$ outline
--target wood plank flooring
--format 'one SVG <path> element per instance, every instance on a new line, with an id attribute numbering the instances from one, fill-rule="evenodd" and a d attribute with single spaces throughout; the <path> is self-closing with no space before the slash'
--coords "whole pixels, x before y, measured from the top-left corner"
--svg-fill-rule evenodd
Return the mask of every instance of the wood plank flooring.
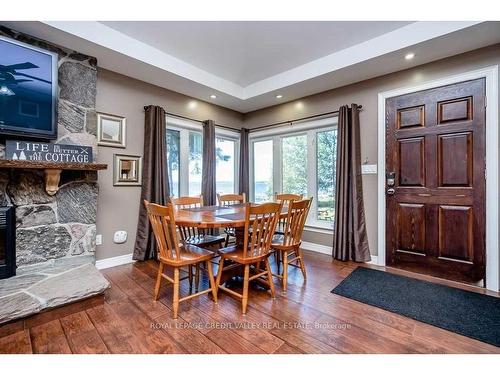
<path id="1" fill-rule="evenodd" d="M 103 270 L 112 287 L 106 292 L 104 305 L 91 305 L 82 311 L 68 311 L 67 315 L 30 325 L 15 324 L 8 329 L 0 329 L 0 353 L 241 353 L 275 353 L 279 354 L 316 353 L 500 353 L 499 348 L 330 293 L 333 288 L 359 265 L 332 261 L 330 256 L 304 251 L 309 277 L 305 283 L 299 270 L 291 267 L 287 294 L 283 295 L 277 285 L 277 298 L 273 301 L 267 292 L 255 286 L 250 292 L 248 314 L 242 317 L 239 301 L 221 292 L 216 306 L 207 295 L 181 303 L 178 320 L 171 319 L 172 288 L 163 285 L 158 303 L 151 301 L 158 263 L 152 261 L 135 263 Z M 484 293 L 481 289 L 436 279 L 431 280 Z M 186 294 L 190 290 L 186 279 L 181 293 Z M 409 274 L 403 271 L 389 270 L 401 274 Z M 202 282 L 205 286 L 208 282 L 204 277 Z M 416 276 L 429 280 L 427 276 Z"/>

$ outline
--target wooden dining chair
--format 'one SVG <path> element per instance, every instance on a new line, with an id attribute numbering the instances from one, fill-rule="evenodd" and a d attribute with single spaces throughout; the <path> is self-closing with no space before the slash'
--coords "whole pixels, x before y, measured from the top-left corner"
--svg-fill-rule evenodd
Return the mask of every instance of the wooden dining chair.
<path id="1" fill-rule="evenodd" d="M 283 206 L 289 206 L 289 204 L 293 201 L 302 200 L 303 196 L 302 194 L 296 194 L 285 193 L 281 194 L 276 194 L 276 201 L 283 204 Z M 285 224 L 285 218 L 283 218 L 279 220 L 277 227 L 276 233 L 279 234 L 283 234 L 283 232 Z"/>
<path id="2" fill-rule="evenodd" d="M 298 194 L 284 193 L 280 194 L 276 193 L 275 198 L 276 202 L 281 203 L 286 207 L 288 207 L 292 201 L 302 200 L 303 196 L 302 194 Z M 277 227 L 275 234 L 279 235 L 283 235 L 285 226 L 286 218 L 280 218 L 278 222 Z M 281 262 L 280 258 L 281 252 L 274 252 L 275 261 L 277 268 L 277 273 L 280 274 L 280 266 Z"/>
<path id="3" fill-rule="evenodd" d="M 177 320 L 179 303 L 200 295 L 212 292 L 214 301 L 217 302 L 217 291 L 214 279 L 213 270 L 210 260 L 215 256 L 214 252 L 186 243 L 179 243 L 176 228 L 173 203 L 169 203 L 167 206 L 163 206 L 151 203 L 145 200 L 144 202 L 158 248 L 158 255 L 159 265 L 157 278 L 154 293 L 154 301 L 158 300 L 162 278 L 173 284 L 173 318 Z M 205 270 L 208 274 L 210 287 L 199 292 L 180 298 L 180 281 L 190 277 L 179 278 L 182 267 L 189 267 L 198 265 L 202 263 L 205 263 Z M 173 268 L 173 278 L 163 274 L 166 265 Z"/>
<path id="4" fill-rule="evenodd" d="M 214 229 L 200 229 L 200 228 L 183 225 L 177 225 L 177 226 L 182 242 L 204 248 L 210 248 L 216 246 L 220 249 L 226 241 L 225 237 L 219 235 L 214 232 Z M 203 199 L 203 195 L 193 196 L 172 197 L 171 201 L 177 209 L 201 208 L 204 204 Z M 200 266 L 190 266 L 188 270 L 190 279 L 190 290 L 192 289 L 193 283 L 193 273 L 194 277 L 195 292 L 198 292 L 200 277 Z"/>
<path id="5" fill-rule="evenodd" d="M 183 242 L 201 247 L 207 247 L 217 245 L 220 247 L 225 242 L 225 238 L 214 233 L 213 229 L 200 229 L 196 227 L 184 226 L 178 226 L 178 227 L 181 238 Z M 199 208 L 203 207 L 203 195 L 193 197 L 187 196 L 170 199 L 177 209 L 182 209 Z"/>
<path id="6" fill-rule="evenodd" d="M 283 269 L 281 274 L 278 266 L 278 273 L 272 275 L 281 279 L 283 293 L 286 293 L 288 278 L 288 267 L 293 266 L 301 269 L 304 279 L 307 277 L 304 259 L 300 248 L 302 235 L 305 224 L 313 198 L 302 200 L 295 200 L 291 201 L 288 207 L 288 213 L 286 217 L 283 234 L 275 234 L 271 245 L 272 249 L 277 255 L 277 264 L 282 263 Z"/>
<path id="7" fill-rule="evenodd" d="M 240 194 L 217 194 L 217 198 L 219 206 L 227 207 L 228 206 L 246 203 L 246 193 Z M 235 238 L 235 229 L 230 227 L 224 229 L 225 237 L 225 247 L 229 246 L 231 238 Z"/>
<path id="8" fill-rule="evenodd" d="M 247 194 L 244 193 L 240 194 L 217 194 L 217 198 L 219 203 L 219 206 L 228 206 L 247 203 L 246 202 L 246 195 Z"/>
<path id="9" fill-rule="evenodd" d="M 278 203 L 282 202 L 285 206 L 289 204 L 292 201 L 298 200 L 302 200 L 303 196 L 303 194 L 297 194 L 283 193 L 281 194 L 276 194 L 276 200 Z"/>
<path id="10" fill-rule="evenodd" d="M 216 280 L 216 288 L 225 291 L 234 296 L 242 300 L 242 313 L 246 315 L 248 300 L 249 281 L 265 278 L 263 281 L 270 287 L 271 295 L 275 299 L 275 292 L 269 260 L 272 240 L 279 215 L 281 211 L 282 205 L 278 203 L 266 203 L 259 205 L 245 204 L 245 233 L 243 245 L 235 245 L 218 250 L 221 257 Z M 243 288 L 242 295 L 220 284 L 223 272 L 242 265 L 244 267 Z M 266 269 L 261 269 L 262 263 Z M 226 261 L 230 264 L 225 265 Z M 249 276 L 252 271 L 253 275 Z"/>

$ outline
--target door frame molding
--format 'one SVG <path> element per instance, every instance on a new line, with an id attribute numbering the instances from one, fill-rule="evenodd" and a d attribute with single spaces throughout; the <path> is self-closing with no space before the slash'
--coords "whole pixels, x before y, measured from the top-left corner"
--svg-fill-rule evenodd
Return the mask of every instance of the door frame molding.
<path id="1" fill-rule="evenodd" d="M 486 289 L 499 292 L 499 275 L 500 271 L 499 254 L 499 204 L 500 199 L 499 186 L 499 146 L 500 148 L 498 125 L 498 64 L 480 69 L 453 75 L 412 86 L 406 86 L 392 90 L 378 93 L 378 223 L 378 265 L 385 266 L 386 262 L 386 203 L 385 188 L 386 158 L 385 103 L 388 98 L 466 81 L 482 78 L 486 78 L 486 96 L 487 100 L 486 115 L 486 203 Z"/>

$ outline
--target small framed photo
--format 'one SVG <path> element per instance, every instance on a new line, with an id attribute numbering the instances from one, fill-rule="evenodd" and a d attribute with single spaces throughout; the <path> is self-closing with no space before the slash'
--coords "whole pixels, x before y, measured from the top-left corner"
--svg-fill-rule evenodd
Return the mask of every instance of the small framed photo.
<path id="1" fill-rule="evenodd" d="M 142 157 L 138 156 L 115 154 L 114 159 L 113 186 L 141 186 L 142 182 Z"/>
<path id="2" fill-rule="evenodd" d="M 97 137 L 98 145 L 110 147 L 125 148 L 126 146 L 126 118 L 118 116 L 101 113 L 97 113 Z"/>

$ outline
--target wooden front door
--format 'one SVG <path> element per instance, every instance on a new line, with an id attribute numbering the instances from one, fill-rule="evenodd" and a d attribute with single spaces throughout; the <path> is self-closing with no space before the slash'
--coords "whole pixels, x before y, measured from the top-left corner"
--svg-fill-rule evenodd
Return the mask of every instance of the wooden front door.
<path id="1" fill-rule="evenodd" d="M 485 275 L 485 78 L 441 87 L 386 99 L 386 265 L 454 280 L 474 283 L 484 279 Z"/>

